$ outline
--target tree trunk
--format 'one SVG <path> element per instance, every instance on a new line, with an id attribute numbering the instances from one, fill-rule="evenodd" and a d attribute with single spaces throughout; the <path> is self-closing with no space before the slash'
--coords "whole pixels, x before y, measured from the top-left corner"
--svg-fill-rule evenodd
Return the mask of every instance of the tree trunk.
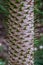
<path id="1" fill-rule="evenodd" d="M 8 31 L 8 41 L 7 39 L 9 46 L 9 62 L 8 60 L 9 64 L 10 65 L 33 65 L 33 47 L 34 43 L 33 45 L 34 33 L 34 15 L 33 11 L 34 3 L 33 4 L 34 0 L 11 0 L 13 1 L 10 0 L 9 5 L 10 6 L 9 11 L 10 13 L 8 21 L 8 28 L 9 26 Z"/>

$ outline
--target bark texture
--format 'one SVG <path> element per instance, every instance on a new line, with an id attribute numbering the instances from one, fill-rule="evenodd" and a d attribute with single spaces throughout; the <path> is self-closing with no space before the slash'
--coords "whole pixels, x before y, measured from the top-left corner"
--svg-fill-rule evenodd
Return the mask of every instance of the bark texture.
<path id="1" fill-rule="evenodd" d="M 9 5 L 10 6 L 9 11 L 10 13 L 8 21 L 8 40 L 7 41 L 9 45 L 9 62 L 8 60 L 9 64 L 10 65 L 33 65 L 33 45 L 34 31 L 34 15 L 33 11 L 34 3 L 33 5 L 34 0 L 10 0 Z"/>

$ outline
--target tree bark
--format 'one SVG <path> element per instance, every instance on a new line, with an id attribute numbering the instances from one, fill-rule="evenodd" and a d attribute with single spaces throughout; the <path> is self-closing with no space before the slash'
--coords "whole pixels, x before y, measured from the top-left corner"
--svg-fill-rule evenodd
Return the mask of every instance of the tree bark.
<path id="1" fill-rule="evenodd" d="M 10 65 L 33 65 L 33 54 L 34 54 L 33 50 L 34 42 L 33 44 L 34 34 L 34 12 L 33 11 L 34 7 L 33 9 L 34 5 L 34 0 L 11 0 L 13 1 L 10 0 L 9 5 L 10 6 L 9 11 L 10 13 L 8 21 L 8 37 L 7 41 L 9 45 L 9 62 L 8 60 L 9 64 Z"/>

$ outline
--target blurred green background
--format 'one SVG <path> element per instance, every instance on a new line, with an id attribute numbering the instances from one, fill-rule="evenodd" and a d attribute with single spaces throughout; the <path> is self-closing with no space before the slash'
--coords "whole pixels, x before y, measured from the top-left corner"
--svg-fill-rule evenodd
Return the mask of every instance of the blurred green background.
<path id="1" fill-rule="evenodd" d="M 35 0 L 34 7 L 34 12 L 35 20 L 34 18 L 35 22 L 34 26 L 35 28 L 35 32 L 34 45 L 35 49 L 34 54 L 34 65 L 43 65 L 43 0 Z"/>

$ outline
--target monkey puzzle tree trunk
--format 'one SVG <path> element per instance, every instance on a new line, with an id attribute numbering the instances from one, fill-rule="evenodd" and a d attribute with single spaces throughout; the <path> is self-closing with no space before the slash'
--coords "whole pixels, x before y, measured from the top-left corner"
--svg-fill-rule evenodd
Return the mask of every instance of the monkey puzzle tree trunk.
<path id="1" fill-rule="evenodd" d="M 10 0 L 9 3 L 10 9 L 9 7 L 10 16 L 9 14 L 8 24 L 8 28 L 9 26 L 8 31 L 8 41 L 7 39 L 9 46 L 9 62 L 8 60 L 9 64 L 10 65 L 33 65 L 33 45 L 34 31 L 34 18 L 33 14 L 34 16 L 33 9 L 33 4 L 34 0 L 17 0 L 13 1 L 15 0 Z"/>

